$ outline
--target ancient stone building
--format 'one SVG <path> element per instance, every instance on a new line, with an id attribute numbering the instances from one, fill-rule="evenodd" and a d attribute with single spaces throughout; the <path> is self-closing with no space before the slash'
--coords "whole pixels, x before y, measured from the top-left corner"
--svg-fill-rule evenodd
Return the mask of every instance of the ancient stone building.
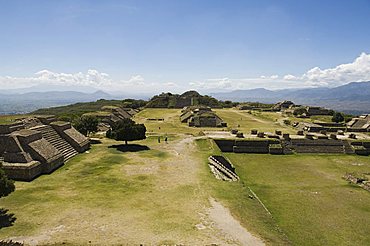
<path id="1" fill-rule="evenodd" d="M 103 125 L 109 128 L 110 125 L 114 124 L 114 123 L 127 118 L 131 118 L 139 111 L 131 108 L 125 108 L 113 106 L 105 106 L 101 108 L 101 111 L 94 112 L 90 112 L 83 115 L 85 116 L 90 115 L 90 116 L 94 116 L 100 119 L 99 128 Z"/>
<path id="2" fill-rule="evenodd" d="M 361 116 L 357 118 L 353 118 L 350 122 L 347 123 L 348 129 L 348 131 L 357 132 L 370 132 L 370 115 L 366 114 L 368 115 L 361 115 Z"/>
<path id="3" fill-rule="evenodd" d="M 212 111 L 210 107 L 200 106 L 201 107 L 192 106 L 184 108 L 180 117 L 180 121 L 183 123 L 188 123 L 189 126 L 200 127 L 226 127 L 227 125 L 216 113 Z"/>
<path id="4" fill-rule="evenodd" d="M 307 112 L 308 117 L 309 116 L 322 115 L 329 115 L 331 114 L 331 110 L 320 107 L 307 106 L 306 108 Z"/>
<path id="5" fill-rule="evenodd" d="M 23 119 L 10 124 L 0 125 L 0 158 L 2 162 L 3 168 L 7 174 L 11 179 L 18 180 L 30 181 L 42 174 L 46 173 L 50 173 L 62 165 L 68 160 L 74 156 L 87 150 L 90 145 L 89 139 L 73 128 L 69 122 L 58 121 L 52 116 L 42 116 L 33 118 Z"/>
<path id="6" fill-rule="evenodd" d="M 292 101 L 288 101 L 287 100 L 280 102 L 276 103 L 273 107 L 273 110 L 279 111 L 283 111 L 295 105 L 294 104 Z"/>

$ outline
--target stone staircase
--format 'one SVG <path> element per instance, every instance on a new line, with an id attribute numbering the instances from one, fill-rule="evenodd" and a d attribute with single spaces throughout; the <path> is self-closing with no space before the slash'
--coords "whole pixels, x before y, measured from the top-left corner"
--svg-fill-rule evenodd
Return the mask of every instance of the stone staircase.
<path id="1" fill-rule="evenodd" d="M 51 126 L 47 125 L 41 125 L 43 126 L 38 126 L 33 128 L 33 130 L 36 130 L 40 132 L 45 139 L 57 149 L 61 152 L 64 158 L 64 161 L 66 161 L 78 154 L 78 153 L 67 141 L 60 137 L 60 136 Z"/>
<path id="2" fill-rule="evenodd" d="M 231 163 L 222 156 L 210 156 L 208 159 L 211 170 L 215 176 L 216 178 L 221 179 L 227 181 L 238 181 L 239 179 L 238 175 L 235 173 L 235 169 Z"/>

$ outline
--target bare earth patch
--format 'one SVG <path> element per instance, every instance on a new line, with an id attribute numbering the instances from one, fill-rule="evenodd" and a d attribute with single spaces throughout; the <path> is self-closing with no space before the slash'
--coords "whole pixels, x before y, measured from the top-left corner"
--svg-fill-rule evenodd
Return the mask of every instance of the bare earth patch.
<path id="1" fill-rule="evenodd" d="M 232 217 L 229 210 L 220 203 L 215 200 L 211 197 L 210 202 L 212 207 L 208 210 L 209 217 L 213 222 L 215 227 L 221 231 L 225 236 L 227 238 L 232 241 L 237 242 L 241 245 L 251 245 L 256 246 L 261 245 L 265 245 L 263 241 L 259 238 L 254 236 L 248 231 L 240 225 L 239 221 Z"/>

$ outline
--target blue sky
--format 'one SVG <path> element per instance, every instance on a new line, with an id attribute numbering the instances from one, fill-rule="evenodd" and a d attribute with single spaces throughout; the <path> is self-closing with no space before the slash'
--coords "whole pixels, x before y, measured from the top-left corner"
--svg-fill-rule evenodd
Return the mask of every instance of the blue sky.
<path id="1" fill-rule="evenodd" d="M 370 80 L 370 0 L 342 1 L 291 1 L 272 1 L 202 0 L 92 1 L 70 1 L 56 0 L 34 1 L 0 0 L 0 84 L 2 88 L 25 87 L 39 84 L 76 85 L 87 85 L 105 89 L 115 86 L 121 90 L 148 91 L 198 89 L 203 90 L 225 90 L 264 87 L 273 89 L 312 86 L 334 86 L 352 81 Z M 312 71 L 316 66 L 321 69 Z"/>

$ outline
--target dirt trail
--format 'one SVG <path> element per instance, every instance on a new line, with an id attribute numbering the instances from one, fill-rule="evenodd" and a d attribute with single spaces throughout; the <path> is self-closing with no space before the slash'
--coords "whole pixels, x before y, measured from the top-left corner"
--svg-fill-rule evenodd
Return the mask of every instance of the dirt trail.
<path id="1" fill-rule="evenodd" d="M 232 217 L 229 210 L 220 203 L 211 198 L 210 202 L 212 206 L 209 210 L 209 218 L 214 222 L 214 226 L 225 234 L 226 234 L 226 237 L 230 237 L 231 239 L 236 241 L 242 245 L 252 245 L 254 246 L 265 245 L 261 239 L 252 235 L 250 232 L 240 225 L 239 221 Z"/>

